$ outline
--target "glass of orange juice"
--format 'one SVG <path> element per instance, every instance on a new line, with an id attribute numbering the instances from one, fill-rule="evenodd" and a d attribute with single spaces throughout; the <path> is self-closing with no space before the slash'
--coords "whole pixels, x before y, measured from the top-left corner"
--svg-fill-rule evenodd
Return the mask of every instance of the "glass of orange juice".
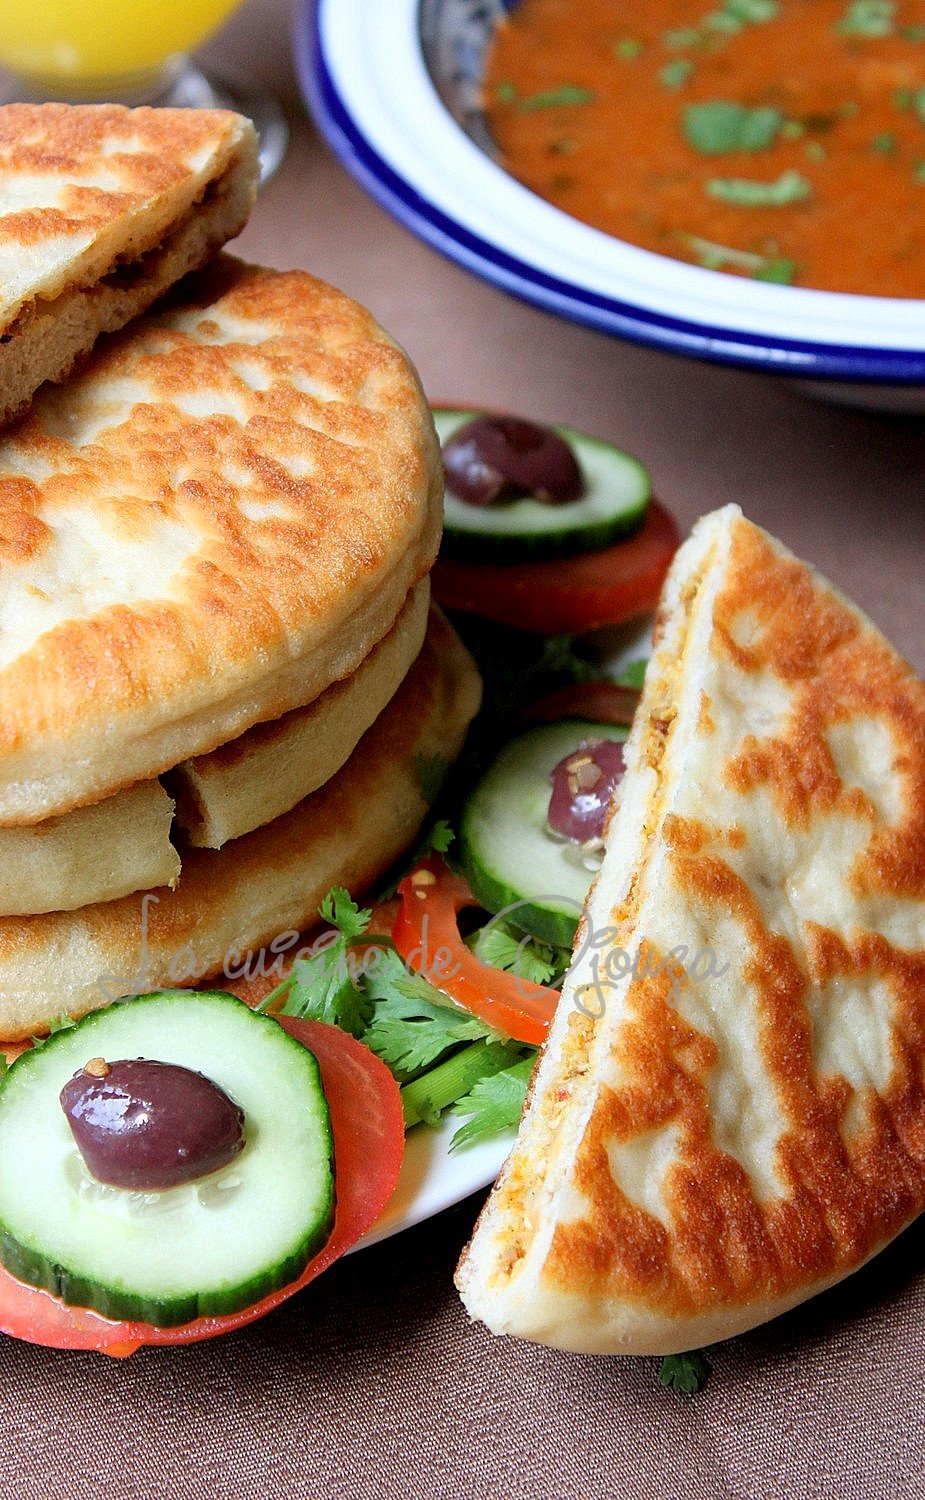
<path id="1" fill-rule="evenodd" d="M 275 100 L 241 85 L 212 79 L 190 61 L 189 53 L 207 39 L 240 4 L 242 0 L 0 0 L 0 64 L 13 78 L 5 93 L 0 85 L 0 103 L 11 98 L 81 102 L 106 101 L 236 108 L 252 117 L 260 133 L 262 181 L 273 174 L 285 153 L 287 134 L 284 117 Z"/>

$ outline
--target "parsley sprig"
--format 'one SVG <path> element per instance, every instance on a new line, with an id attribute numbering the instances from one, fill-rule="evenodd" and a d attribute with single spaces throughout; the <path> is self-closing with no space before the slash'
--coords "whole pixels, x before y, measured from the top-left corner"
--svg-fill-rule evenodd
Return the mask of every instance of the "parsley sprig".
<path id="1" fill-rule="evenodd" d="M 773 144 L 785 121 L 780 111 L 768 106 L 748 107 L 729 100 L 708 100 L 688 105 L 683 112 L 682 125 L 684 136 L 691 145 L 702 154 L 719 154 L 738 151 L 755 152 L 765 149 Z"/>
<path id="2" fill-rule="evenodd" d="M 530 1054 L 491 1075 L 480 1078 L 470 1091 L 450 1107 L 451 1114 L 467 1117 L 466 1122 L 455 1133 L 451 1142 L 451 1151 L 471 1145 L 518 1126 L 523 1109 L 529 1080 L 535 1063 L 535 1056 L 531 1050 Z"/>
<path id="3" fill-rule="evenodd" d="M 468 938 L 467 943 L 481 961 L 525 979 L 541 985 L 554 985 L 560 982 L 571 960 L 571 954 L 569 950 L 542 943 L 516 928 L 514 923 L 496 918 Z"/>
<path id="4" fill-rule="evenodd" d="M 662 1360 L 659 1372 L 659 1380 L 666 1387 L 682 1394 L 692 1395 L 700 1391 L 709 1378 L 712 1368 L 706 1356 L 712 1352 L 712 1346 L 702 1350 L 695 1350 L 667 1356 Z"/>
<path id="5" fill-rule="evenodd" d="M 361 909 L 343 888 L 334 886 L 319 905 L 319 915 L 331 928 L 330 934 L 309 956 L 295 960 L 289 975 L 257 1007 L 264 1012 L 274 1007 L 278 1014 L 315 1020 L 339 1026 L 355 1037 L 361 1037 L 371 1016 L 371 1001 L 362 988 L 354 982 L 356 966 L 350 949 L 367 930 L 372 914 L 370 909 Z"/>
<path id="6" fill-rule="evenodd" d="M 414 1077 L 431 1066 L 458 1043 L 483 1039 L 503 1040 L 497 1032 L 466 1012 L 435 999 L 438 993 L 423 977 L 409 973 L 398 954 L 389 950 L 381 950 L 379 960 L 364 981 L 367 996 L 372 1002 L 372 1013 L 361 1040 L 382 1059 L 401 1082 Z"/>
<path id="7" fill-rule="evenodd" d="M 523 1097 L 520 1079 L 532 1067 L 535 1049 L 513 1042 L 467 1012 L 451 1004 L 424 977 L 410 972 L 388 941 L 370 933 L 371 909 L 361 909 L 343 888 L 334 887 L 323 900 L 318 912 L 330 929 L 311 954 L 296 960 L 289 975 L 262 1002 L 260 1010 L 335 1024 L 363 1042 L 388 1066 L 401 1086 L 406 1129 L 418 1122 L 436 1123 L 444 1111 L 459 1103 L 468 1120 L 452 1139 L 453 1148 L 493 1134 L 518 1120 Z M 559 955 L 546 965 L 551 969 L 562 963 Z M 481 1088 L 507 1072 L 493 1088 Z M 367 936 L 369 940 L 362 952 L 356 950 Z M 534 973 L 544 960 L 536 956 Z"/>
<path id="8" fill-rule="evenodd" d="M 746 208 L 779 207 L 807 200 L 812 194 L 812 185 L 803 175 L 793 170 L 787 170 L 772 182 L 740 178 L 710 178 L 705 185 L 707 194 L 715 199 Z"/>
<path id="9" fill-rule="evenodd" d="M 881 38 L 891 35 L 894 29 L 896 9 L 895 0 L 851 0 L 842 18 L 837 25 L 837 31 L 844 36 L 866 38 Z"/>
<path id="10" fill-rule="evenodd" d="M 720 270 L 729 267 L 743 271 L 755 279 L 781 284 L 792 284 L 796 274 L 796 264 L 792 259 L 774 255 L 763 255 L 717 244 L 692 234 L 682 233 L 679 238 L 697 258 L 700 265 L 707 269 Z"/>

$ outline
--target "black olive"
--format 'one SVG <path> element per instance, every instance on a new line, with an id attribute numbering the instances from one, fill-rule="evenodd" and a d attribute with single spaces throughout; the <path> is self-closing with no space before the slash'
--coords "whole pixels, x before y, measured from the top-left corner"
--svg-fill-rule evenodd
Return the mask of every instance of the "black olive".
<path id="1" fill-rule="evenodd" d="M 94 1058 L 61 1089 L 60 1101 L 81 1154 L 91 1174 L 105 1184 L 143 1191 L 168 1188 L 205 1176 L 230 1162 L 244 1146 L 244 1114 L 224 1091 L 202 1074 L 179 1065 L 143 1059 L 108 1062 Z"/>
<path id="2" fill-rule="evenodd" d="M 595 737 L 582 741 L 576 749 L 560 761 L 549 774 L 552 788 L 547 820 L 552 828 L 569 840 L 579 843 L 602 837 L 613 793 L 622 778 L 625 768 L 622 743 Z"/>
<path id="3" fill-rule="evenodd" d="M 456 497 L 471 504 L 485 506 L 528 496 L 549 504 L 565 504 L 581 498 L 585 487 L 577 460 L 569 444 L 553 429 L 513 416 L 479 416 L 456 431 L 443 447 L 443 460 L 447 486 Z"/>

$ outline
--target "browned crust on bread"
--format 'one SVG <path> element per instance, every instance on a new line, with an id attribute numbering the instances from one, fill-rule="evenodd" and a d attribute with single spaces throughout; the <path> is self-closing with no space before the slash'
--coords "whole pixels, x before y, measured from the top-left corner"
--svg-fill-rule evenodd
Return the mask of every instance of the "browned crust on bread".
<path id="1" fill-rule="evenodd" d="M 254 201 L 258 171 L 256 138 L 251 130 L 242 134 L 234 152 L 198 193 L 193 204 L 165 227 L 159 222 L 126 232 L 126 248 L 116 254 L 113 244 L 108 265 L 87 282 L 76 281 L 53 296 L 36 296 L 21 306 L 0 339 L 0 425 L 8 424 L 26 411 L 37 389 L 46 381 L 60 383 L 68 377 L 101 335 L 116 332 L 148 310 L 175 282 L 201 266 L 244 228 Z"/>
<path id="2" fill-rule="evenodd" d="M 758 1006 L 761 1058 L 786 1124 L 775 1150 L 775 1169 L 784 1192 L 769 1202 L 758 1201 L 747 1171 L 716 1144 L 706 1079 L 722 1063 L 712 1041 L 686 1022 L 670 999 L 671 977 L 667 972 L 635 981 L 627 995 L 631 1016 L 619 1030 L 614 1056 L 627 1081 L 620 1089 L 602 1088 L 576 1162 L 575 1182 L 589 1203 L 585 1217 L 557 1229 L 544 1274 L 570 1288 L 607 1286 L 609 1295 L 643 1301 L 676 1318 L 689 1317 L 711 1307 L 759 1298 L 769 1302 L 855 1268 L 925 1207 L 925 1097 L 921 1062 L 925 1040 L 925 950 L 903 951 L 876 932 L 858 930 L 850 942 L 810 921 L 798 947 L 767 927 L 756 895 L 722 855 L 722 842 L 738 841 L 737 831 L 671 817 L 664 823 L 674 881 L 709 933 L 728 915 L 743 934 L 748 954 L 746 976 Z M 925 920 L 925 688 L 865 621 L 797 562 L 783 558 L 759 531 L 743 522 L 734 531 L 728 578 L 715 604 L 716 641 L 742 672 L 769 673 L 789 688 L 791 708 L 779 736 L 749 737 L 723 775 L 736 794 L 766 785 L 783 826 L 802 829 L 830 813 L 869 823 L 871 835 L 855 865 L 840 875 L 858 898 L 875 893 L 920 903 L 920 931 Z M 885 1090 L 866 1089 L 858 1101 L 860 1125 L 846 1129 L 845 1113 L 853 1092 L 841 1076 L 818 1076 L 807 992 L 829 992 L 829 1005 L 837 1007 L 839 978 L 883 983 L 891 1002 L 892 1071 Z M 893 773 L 902 789 L 900 817 L 887 827 L 862 788 L 843 784 L 826 737 L 830 727 L 868 717 L 887 729 L 894 748 Z M 678 1133 L 678 1155 L 662 1187 L 669 1221 L 663 1223 L 621 1194 L 609 1169 L 608 1147 L 669 1125 Z M 744 619 L 754 631 L 751 644 L 741 645 Z"/>
<path id="3" fill-rule="evenodd" d="M 577 1006 L 591 970 L 581 958 L 568 980 L 520 1136 L 460 1269 L 459 1284 L 469 1310 L 498 1330 L 588 1351 L 665 1353 L 736 1334 L 784 1311 L 857 1269 L 925 1208 L 925 686 L 861 613 L 732 508 L 702 522 L 669 578 L 657 652 L 628 747 L 628 773 L 587 921 L 620 924 L 619 949 L 636 967 L 611 983 L 599 1019 L 581 1028 Z M 694 954 L 706 944 L 726 968 L 696 973 Z"/>
<path id="4" fill-rule="evenodd" d="M 108 341 L 65 389 L 44 391 L 29 417 L 0 441 L 0 594 L 48 613 L 48 626 L 0 663 L 0 822 L 31 822 L 106 795 L 131 781 L 148 778 L 311 699 L 358 664 L 391 625 L 409 590 L 431 565 L 439 537 L 441 484 L 436 438 L 420 385 L 406 358 L 360 306 L 303 272 L 271 272 L 225 260 L 185 283 L 168 309 Z M 87 540 L 87 599 L 78 580 L 74 609 L 56 618 L 62 548 L 75 536 Z"/>
<path id="5" fill-rule="evenodd" d="M 16 292 L 7 284 L 0 290 L 0 319 L 5 330 L 30 296 L 55 297 L 68 286 L 85 284 L 112 269 L 121 257 L 135 255 L 158 243 L 168 227 L 200 196 L 206 184 L 222 175 L 246 138 L 254 139 L 249 122 L 229 111 L 47 103 L 0 106 L 0 258 L 12 249 L 17 258 Z"/>

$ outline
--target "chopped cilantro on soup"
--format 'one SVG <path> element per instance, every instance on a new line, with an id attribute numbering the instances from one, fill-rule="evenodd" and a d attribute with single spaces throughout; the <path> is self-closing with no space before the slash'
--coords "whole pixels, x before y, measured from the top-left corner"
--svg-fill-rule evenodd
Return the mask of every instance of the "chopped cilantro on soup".
<path id="1" fill-rule="evenodd" d="M 921 0 L 699 0 L 523 0 L 499 28 L 488 60 L 485 95 L 489 124 L 508 169 L 533 190 L 574 216 L 638 246 L 729 273 L 839 291 L 920 298 L 925 290 L 925 31 Z"/>

